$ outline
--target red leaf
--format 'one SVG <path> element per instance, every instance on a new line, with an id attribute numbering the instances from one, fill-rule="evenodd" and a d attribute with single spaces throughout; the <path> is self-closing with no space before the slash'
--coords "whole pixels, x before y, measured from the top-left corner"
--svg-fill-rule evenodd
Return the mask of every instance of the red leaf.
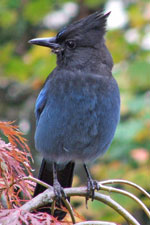
<path id="1" fill-rule="evenodd" d="M 22 133 L 19 131 L 17 126 L 12 125 L 12 122 L 1 122 L 0 120 L 0 128 L 5 135 L 7 136 L 9 143 L 7 143 L 0 138 L 0 199 L 2 199 L 3 194 L 5 197 L 7 194 L 7 198 L 3 199 L 3 203 L 0 200 L 0 208 L 3 208 L 3 204 L 5 205 L 6 204 L 8 208 L 12 208 L 16 206 L 20 206 L 22 203 L 23 199 L 26 201 L 26 198 L 30 199 L 34 188 L 34 184 L 33 182 L 21 179 L 22 178 L 29 175 L 32 175 L 30 162 L 32 159 L 32 157 L 30 153 L 30 150 L 25 141 L 26 141 L 24 137 L 22 137 Z M 22 198 L 20 197 L 20 193 L 23 193 L 23 198 Z M 21 149 L 18 148 L 20 147 Z"/>

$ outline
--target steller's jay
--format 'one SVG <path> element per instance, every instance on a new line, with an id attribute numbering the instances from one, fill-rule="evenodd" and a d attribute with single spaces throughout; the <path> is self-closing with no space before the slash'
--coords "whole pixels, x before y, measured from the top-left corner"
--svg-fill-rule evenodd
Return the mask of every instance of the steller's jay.
<path id="1" fill-rule="evenodd" d="M 106 22 L 109 13 L 105 14 L 98 11 L 66 27 L 57 34 L 56 37 L 31 39 L 28 43 L 44 46 L 51 48 L 53 53 L 57 54 L 57 66 L 48 77 L 37 99 L 35 109 L 36 121 L 35 144 L 36 148 L 44 157 L 39 174 L 39 178 L 54 187 L 54 191 L 57 198 L 57 205 L 60 206 L 60 198 L 64 195 L 63 188 L 71 186 L 75 162 L 82 162 L 86 171 L 88 180 L 87 190 L 89 195 L 93 197 L 95 189 L 98 189 L 98 183 L 92 179 L 87 169 L 86 164 L 100 156 L 107 150 L 111 143 L 120 117 L 120 96 L 118 86 L 112 75 L 112 71 L 113 63 L 112 58 L 105 44 L 104 38 Z M 46 189 L 37 183 L 34 195 L 35 196 Z M 55 210 L 55 216 L 62 220 L 66 213 L 59 210 Z"/>

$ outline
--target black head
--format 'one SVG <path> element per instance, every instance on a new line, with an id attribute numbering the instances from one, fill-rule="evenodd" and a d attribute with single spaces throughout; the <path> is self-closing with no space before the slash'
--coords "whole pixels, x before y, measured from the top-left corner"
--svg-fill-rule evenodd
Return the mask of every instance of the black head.
<path id="1" fill-rule="evenodd" d="M 99 43 L 101 38 L 104 36 L 105 32 L 106 20 L 110 12 L 104 15 L 100 12 L 95 12 L 97 13 L 92 14 L 87 17 L 75 22 L 63 29 L 57 34 L 56 39 L 58 43 L 62 43 L 65 42 L 66 46 L 72 49 L 79 46 L 80 47 L 94 47 L 96 43 Z"/>
<path id="2" fill-rule="evenodd" d="M 99 55 L 98 52 L 106 50 L 105 48 L 104 39 L 103 37 L 105 33 L 106 22 L 108 15 L 109 17 L 110 12 L 106 14 L 103 14 L 99 11 L 86 17 L 69 25 L 61 30 L 56 36 L 57 37 L 49 38 L 39 38 L 30 40 L 29 43 L 48 47 L 52 49 L 52 52 L 56 53 L 57 55 L 58 60 L 57 61 L 58 65 L 63 65 L 67 66 L 69 59 L 69 65 L 74 66 L 72 65 L 80 67 L 80 64 L 84 64 L 88 60 L 88 56 L 96 55 L 96 51 L 97 52 L 97 59 L 98 57 L 100 62 L 101 61 L 99 57 L 100 57 L 100 53 Z M 112 61 L 111 63 L 111 68 L 112 66 Z M 103 54 L 103 58 L 104 57 L 104 53 Z"/>

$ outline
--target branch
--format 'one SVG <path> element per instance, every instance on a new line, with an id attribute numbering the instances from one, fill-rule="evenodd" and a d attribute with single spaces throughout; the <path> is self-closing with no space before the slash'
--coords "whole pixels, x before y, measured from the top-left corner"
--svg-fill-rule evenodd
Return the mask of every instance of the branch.
<path id="1" fill-rule="evenodd" d="M 125 209 L 122 206 L 112 199 L 111 198 L 110 196 L 100 194 L 100 193 L 95 192 L 95 199 L 100 201 L 108 205 L 120 214 L 129 224 L 136 225 L 140 225 L 136 219 Z"/>
<path id="2" fill-rule="evenodd" d="M 116 223 L 109 222 L 99 221 L 83 221 L 85 222 L 81 222 L 74 224 L 77 225 L 92 225 L 90 224 L 95 225 L 116 225 Z"/>
<path id="3" fill-rule="evenodd" d="M 118 179 L 111 179 L 113 180 L 108 180 L 99 182 L 100 185 L 107 184 L 113 184 L 117 183 L 122 184 L 120 183 L 125 184 L 126 184 L 131 186 L 142 192 L 142 193 L 150 199 L 150 194 L 143 189 L 143 188 L 136 184 L 132 182 L 126 180 Z"/>
<path id="4" fill-rule="evenodd" d="M 125 195 L 136 201 L 143 209 L 149 218 L 150 218 L 150 212 L 148 208 L 147 208 L 143 202 L 134 195 L 124 190 L 121 190 L 117 188 L 111 187 L 107 187 L 102 184 L 109 184 L 120 183 L 129 185 L 139 190 L 149 198 L 150 198 L 150 194 L 143 189 L 143 188 L 132 182 L 125 180 L 117 179 L 113 179 L 115 180 L 108 180 L 99 182 L 100 188 L 100 190 L 111 192 L 113 192 Z M 29 177 L 25 177 L 22 179 L 28 179 L 40 184 L 47 188 L 51 188 L 52 191 L 53 189 L 53 187 L 38 179 L 31 176 L 27 176 Z M 73 218 L 73 211 L 71 211 L 71 207 L 68 206 L 67 202 L 64 204 L 67 206 L 68 210 L 70 213 L 71 218 Z M 74 222 L 74 219 L 73 220 Z"/>
<path id="5" fill-rule="evenodd" d="M 49 185 L 43 181 L 39 180 L 39 179 L 34 177 L 30 175 L 26 177 L 24 177 L 19 179 L 18 181 L 25 180 L 30 180 L 43 186 L 46 188 L 48 188 L 52 190 L 53 190 L 53 187 Z"/>
<path id="6" fill-rule="evenodd" d="M 107 187 L 103 185 L 101 185 L 100 188 L 100 190 L 111 192 L 113 192 L 125 195 L 136 201 L 143 209 L 149 218 L 150 218 L 150 212 L 148 208 L 147 208 L 143 202 L 134 195 L 124 190 L 121 190 L 117 188 L 111 187 Z"/>
<path id="7" fill-rule="evenodd" d="M 75 224 L 75 219 L 72 207 L 69 201 L 67 200 L 69 199 L 62 198 L 63 202 L 65 203 L 66 207 L 68 210 L 72 220 L 73 224 Z"/>
<path id="8" fill-rule="evenodd" d="M 135 225 L 140 225 L 130 213 L 120 205 L 109 197 L 109 196 L 95 192 L 95 197 L 93 198 L 104 203 L 108 205 L 116 211 L 121 215 L 123 216 L 126 221 L 130 224 Z M 34 209 L 38 208 L 52 202 L 55 196 L 53 191 L 49 190 L 45 190 L 45 191 L 34 198 L 28 202 L 23 205 L 20 209 L 24 210 L 31 211 Z M 78 188 L 66 188 L 64 189 L 66 196 L 70 197 L 71 196 L 81 196 L 86 197 L 87 193 L 87 188 L 85 187 L 80 187 Z"/>
<path id="9" fill-rule="evenodd" d="M 147 197 L 150 199 L 150 194 L 146 191 L 140 186 L 130 181 L 119 179 L 110 179 L 112 180 L 100 181 L 99 183 L 100 187 L 102 185 L 109 184 L 113 184 L 117 183 L 122 184 L 126 184 L 135 188 L 140 191 Z M 53 188 L 53 187 L 42 181 L 29 175 L 29 176 L 21 178 L 20 181 L 23 179 L 24 180 L 31 180 L 36 183 L 40 184 L 45 187 L 48 188 Z"/>

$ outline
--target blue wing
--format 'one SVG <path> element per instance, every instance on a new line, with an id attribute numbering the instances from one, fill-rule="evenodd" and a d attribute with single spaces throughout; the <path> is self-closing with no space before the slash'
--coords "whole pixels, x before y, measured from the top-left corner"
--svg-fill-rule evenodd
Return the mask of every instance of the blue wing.
<path id="1" fill-rule="evenodd" d="M 46 92 L 46 88 L 44 86 L 43 88 L 40 92 L 36 101 L 35 110 L 36 124 L 38 123 L 40 116 L 45 106 L 47 98 Z"/>

